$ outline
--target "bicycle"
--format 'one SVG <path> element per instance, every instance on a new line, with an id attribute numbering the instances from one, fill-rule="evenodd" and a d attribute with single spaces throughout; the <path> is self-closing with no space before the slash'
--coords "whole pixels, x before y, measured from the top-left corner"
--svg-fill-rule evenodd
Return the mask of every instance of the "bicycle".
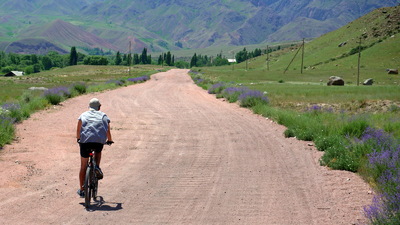
<path id="1" fill-rule="evenodd" d="M 93 198 L 93 201 L 96 201 L 98 188 L 98 179 L 95 170 L 96 172 L 96 162 L 94 158 L 94 151 L 93 149 L 89 155 L 89 158 L 87 166 L 84 184 L 85 202 L 85 208 L 89 208 L 91 198 Z M 110 145 L 115 142 L 109 141 L 107 141 L 106 145 Z"/>

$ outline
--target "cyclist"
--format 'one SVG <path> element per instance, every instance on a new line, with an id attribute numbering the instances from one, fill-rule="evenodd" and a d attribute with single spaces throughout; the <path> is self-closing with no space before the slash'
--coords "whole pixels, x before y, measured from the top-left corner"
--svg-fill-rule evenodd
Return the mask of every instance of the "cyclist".
<path id="1" fill-rule="evenodd" d="M 77 192 L 79 196 L 83 198 L 85 193 L 83 188 L 85 176 L 89 155 L 93 148 L 95 151 L 94 157 L 96 161 L 97 167 L 95 171 L 98 179 L 103 179 L 103 174 L 100 168 L 101 154 L 104 144 L 111 144 L 113 143 L 110 130 L 110 120 L 105 113 L 100 111 L 101 106 L 100 101 L 96 98 L 92 98 L 89 103 L 89 110 L 81 114 L 78 120 L 76 137 L 78 142 L 80 146 L 81 164 L 79 175 L 79 179 L 80 187 Z"/>

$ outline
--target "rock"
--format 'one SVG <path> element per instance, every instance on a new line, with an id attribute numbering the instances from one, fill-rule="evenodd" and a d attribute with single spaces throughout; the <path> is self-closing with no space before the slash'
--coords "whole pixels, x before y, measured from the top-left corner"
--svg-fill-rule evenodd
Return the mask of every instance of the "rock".
<path id="1" fill-rule="evenodd" d="M 388 74 L 398 74 L 398 69 L 388 69 L 386 70 Z"/>
<path id="2" fill-rule="evenodd" d="M 373 83 L 373 79 L 371 78 L 368 79 L 363 82 L 363 85 L 372 85 Z"/>
<path id="3" fill-rule="evenodd" d="M 48 90 L 48 88 L 42 87 L 30 87 L 29 90 L 37 90 L 44 91 Z"/>
<path id="4" fill-rule="evenodd" d="M 331 85 L 338 86 L 344 86 L 344 80 L 340 77 L 335 76 L 331 76 L 329 79 L 328 83 L 326 84 L 329 86 L 333 86 Z"/>

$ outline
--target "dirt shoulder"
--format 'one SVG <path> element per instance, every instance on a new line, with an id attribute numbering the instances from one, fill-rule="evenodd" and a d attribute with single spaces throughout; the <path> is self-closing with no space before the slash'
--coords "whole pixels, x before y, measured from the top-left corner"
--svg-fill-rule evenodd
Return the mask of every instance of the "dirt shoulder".
<path id="1" fill-rule="evenodd" d="M 238 106 L 218 99 L 195 85 L 187 74 L 188 70 L 172 70 L 154 75 L 151 80 L 140 84 L 102 93 L 94 93 L 68 100 L 61 105 L 35 114 L 17 127 L 18 140 L 0 153 L 0 224 L 348 224 L 361 223 L 363 219 L 363 207 L 371 202 L 372 197 L 369 186 L 355 174 L 343 171 L 334 171 L 319 165 L 318 159 L 322 155 L 306 142 L 283 138 L 284 127 Z M 100 183 L 99 201 L 88 213 L 83 206 L 83 200 L 75 193 L 78 187 L 79 151 L 75 139 L 76 119 L 86 108 L 91 97 L 98 97 L 102 103 L 102 110 L 110 117 L 115 144 L 104 148 L 102 167 L 105 177 Z"/>

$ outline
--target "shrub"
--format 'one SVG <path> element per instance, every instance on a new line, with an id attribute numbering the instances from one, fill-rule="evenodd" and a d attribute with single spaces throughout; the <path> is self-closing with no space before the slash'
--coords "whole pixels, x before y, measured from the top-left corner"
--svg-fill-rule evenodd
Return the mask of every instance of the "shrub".
<path id="1" fill-rule="evenodd" d="M 223 82 L 219 82 L 213 85 L 208 89 L 208 93 L 211 94 L 221 94 L 221 93 L 227 86 L 227 84 Z"/>
<path id="2" fill-rule="evenodd" d="M 223 97 L 229 101 L 231 103 L 238 101 L 239 96 L 243 93 L 250 90 L 246 87 L 228 87 L 224 89 L 221 94 L 222 94 L 222 98 Z"/>
<path id="3" fill-rule="evenodd" d="M 15 132 L 13 124 L 13 120 L 10 116 L 4 115 L 0 110 L 0 147 L 10 143 L 10 142 L 14 136 L 14 132 Z"/>
<path id="4" fill-rule="evenodd" d="M 125 80 L 109 80 L 105 83 L 108 84 L 115 84 L 115 86 L 123 86 L 125 84 Z"/>
<path id="5" fill-rule="evenodd" d="M 24 118 L 24 114 L 22 112 L 20 104 L 16 103 L 6 103 L 1 106 L 2 110 L 2 114 L 7 116 L 11 118 L 11 122 L 14 123 L 19 122 Z"/>
<path id="6" fill-rule="evenodd" d="M 347 136 L 353 137 L 360 138 L 361 136 L 369 125 L 365 118 L 360 117 L 358 118 L 352 118 L 348 123 L 343 126 L 341 133 L 342 135 Z"/>
<path id="7" fill-rule="evenodd" d="M 64 98 L 68 98 L 71 97 L 71 93 L 68 88 L 61 86 L 60 87 L 56 87 L 48 90 L 44 92 L 43 96 L 45 97 L 50 104 L 55 105 L 59 104 Z"/>
<path id="8" fill-rule="evenodd" d="M 86 93 L 87 89 L 87 87 L 85 83 L 76 83 L 72 85 L 71 89 L 77 92 L 79 95 L 84 94 Z"/>
<path id="9" fill-rule="evenodd" d="M 252 107 L 258 104 L 268 104 L 269 101 L 267 97 L 262 92 L 255 90 L 248 90 L 250 91 L 243 92 L 238 98 L 239 102 L 240 100 L 240 105 L 243 107 Z"/>
<path id="10" fill-rule="evenodd" d="M 370 128 L 367 128 L 365 132 L 359 141 L 365 144 L 371 146 L 371 151 L 368 155 L 368 173 L 377 184 L 379 194 L 374 197 L 373 204 L 364 208 L 365 214 L 372 224 L 399 224 L 400 220 L 400 142 L 382 130 Z"/>
<path id="11" fill-rule="evenodd" d="M 138 77 L 133 78 L 129 78 L 126 80 L 132 82 L 136 83 L 139 83 L 144 82 L 150 79 L 151 78 L 147 75 Z"/>

